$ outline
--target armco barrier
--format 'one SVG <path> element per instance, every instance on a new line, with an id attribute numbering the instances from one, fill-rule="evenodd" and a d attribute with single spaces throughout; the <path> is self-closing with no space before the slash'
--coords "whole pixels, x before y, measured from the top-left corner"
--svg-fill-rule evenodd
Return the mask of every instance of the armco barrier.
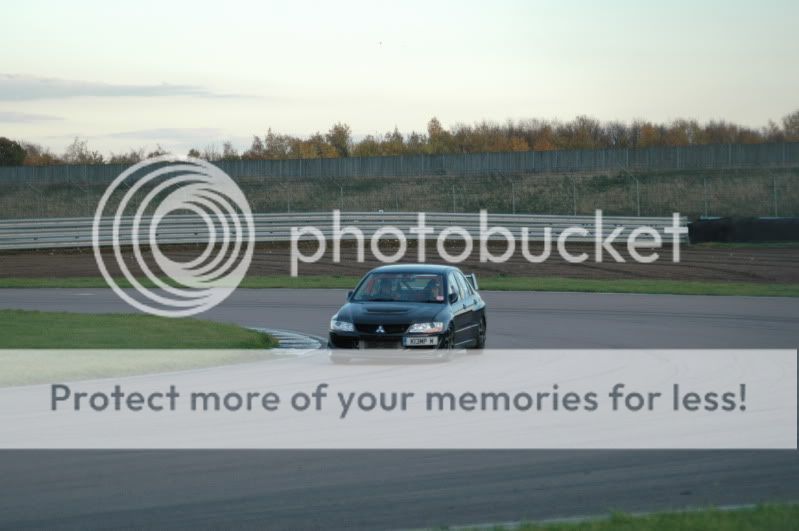
<path id="1" fill-rule="evenodd" d="M 92 218 L 0 220 L 0 250 L 12 250 L 92 247 Z M 522 228 L 528 228 L 528 241 L 541 241 L 548 226 L 554 239 L 567 227 L 582 227 L 588 232 L 587 236 L 570 235 L 569 241 L 594 241 L 596 230 L 594 216 L 554 216 L 489 214 L 487 227 L 505 227 L 519 240 L 522 235 Z M 297 213 L 293 214 L 254 214 L 255 238 L 257 242 L 290 242 L 292 227 L 316 226 L 327 238 L 332 238 L 334 229 L 332 213 Z M 410 241 L 417 238 L 409 229 L 417 225 L 417 214 L 410 212 L 379 213 L 371 212 L 347 212 L 341 214 L 340 227 L 358 227 L 368 240 L 380 227 L 392 226 L 401 230 Z M 163 219 L 157 224 L 156 235 L 158 244 L 203 244 L 209 241 L 209 229 L 203 220 L 194 215 L 174 215 Z M 672 217 L 612 217 L 603 217 L 602 235 L 605 236 L 618 227 L 625 227 L 615 241 L 624 240 L 634 228 L 647 225 L 655 229 L 664 237 L 664 241 L 671 241 L 672 236 L 665 233 L 664 229 L 672 224 Z M 427 238 L 432 241 L 445 227 L 462 227 L 476 240 L 480 233 L 480 214 L 426 213 L 425 224 L 434 230 Z M 127 217 L 120 220 L 119 242 L 123 245 L 132 244 L 133 219 Z M 99 232 L 99 240 L 102 245 L 112 245 L 112 219 L 102 221 Z M 139 241 L 147 243 L 152 218 L 142 218 L 139 230 Z M 353 239 L 352 233 L 344 233 L 341 239 Z M 686 226 L 687 218 L 681 218 L 680 226 Z M 491 239 L 501 239 L 501 235 L 494 234 Z M 687 242 L 687 236 L 682 236 L 680 241 Z M 308 234 L 301 239 L 313 239 Z M 217 232 L 221 226 L 216 224 Z"/>
<path id="2" fill-rule="evenodd" d="M 706 219 L 695 221 L 689 225 L 690 232 L 689 237 L 691 243 L 718 242 L 799 242 L 799 218 L 719 218 L 717 219 Z"/>

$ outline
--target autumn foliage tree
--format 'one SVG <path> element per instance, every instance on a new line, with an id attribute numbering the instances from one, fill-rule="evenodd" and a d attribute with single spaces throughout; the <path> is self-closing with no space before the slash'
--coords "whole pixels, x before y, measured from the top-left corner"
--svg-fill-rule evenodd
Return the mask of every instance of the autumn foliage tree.
<path id="1" fill-rule="evenodd" d="M 327 141 L 335 150 L 339 157 L 347 157 L 350 155 L 351 147 L 351 131 L 349 125 L 339 122 L 331 127 L 325 137 Z"/>
<path id="2" fill-rule="evenodd" d="M 799 141 L 799 109 L 777 121 L 770 121 L 764 128 L 756 129 L 721 120 L 712 120 L 704 124 L 688 119 L 677 119 L 667 123 L 657 123 L 640 119 L 627 123 L 616 121 L 603 122 L 583 114 L 569 121 L 530 119 L 500 123 L 485 121 L 469 124 L 457 123 L 447 129 L 436 116 L 431 118 L 423 132 L 401 133 L 397 127 L 385 133 L 368 134 L 355 141 L 349 124 L 341 122 L 334 123 L 326 133 L 316 132 L 306 137 L 278 133 L 269 128 L 263 137 L 254 136 L 249 148 L 240 153 L 231 141 L 223 143 L 221 149 L 212 144 L 201 150 L 193 148 L 187 154 L 209 160 L 264 160 L 333 158 L 359 156 L 433 155 L 490 152 L 512 152 L 618 148 L 638 148 L 740 143 L 748 144 L 768 142 Z M 85 139 L 76 138 L 59 157 L 39 145 L 0 138 L 0 164 L 44 165 L 65 163 L 80 164 L 99 164 L 104 162 L 130 164 L 168 152 L 159 146 L 148 152 L 141 148 L 105 157 L 97 151 L 90 149 Z"/>
<path id="3" fill-rule="evenodd" d="M 23 164 L 31 166 L 47 166 L 51 165 L 62 164 L 63 162 L 60 156 L 51 152 L 49 148 L 37 144 L 26 142 L 21 142 L 21 145 L 25 151 L 25 158 Z"/>

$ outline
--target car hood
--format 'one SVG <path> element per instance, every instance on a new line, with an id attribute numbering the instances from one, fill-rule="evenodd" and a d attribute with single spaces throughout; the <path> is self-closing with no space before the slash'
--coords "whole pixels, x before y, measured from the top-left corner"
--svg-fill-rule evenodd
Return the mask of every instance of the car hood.
<path id="1" fill-rule="evenodd" d="M 343 306 L 337 314 L 340 320 L 368 324 L 391 324 L 428 322 L 435 321 L 439 314 L 446 308 L 446 304 L 422 303 L 363 302 L 351 302 Z"/>

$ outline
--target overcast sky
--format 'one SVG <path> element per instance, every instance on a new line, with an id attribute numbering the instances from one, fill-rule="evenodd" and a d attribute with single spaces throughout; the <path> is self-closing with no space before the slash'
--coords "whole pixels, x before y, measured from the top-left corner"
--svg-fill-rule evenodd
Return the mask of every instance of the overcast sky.
<path id="1" fill-rule="evenodd" d="M 602 119 L 667 121 L 676 118 L 725 119 L 757 127 L 799 108 L 799 1 L 629 1 L 625 2 L 443 1 L 288 2 L 186 1 L 27 1 L 4 4 L 0 48 L 0 135 L 42 143 L 60 152 L 76 135 L 88 138 L 91 146 L 105 153 L 157 143 L 180 152 L 232 138 L 241 148 L 268 129 L 300 135 L 326 130 L 335 120 L 348 122 L 356 136 L 398 128 L 402 131 L 422 130 L 434 114 L 445 124 L 538 117 L 568 119 L 583 113 Z"/>

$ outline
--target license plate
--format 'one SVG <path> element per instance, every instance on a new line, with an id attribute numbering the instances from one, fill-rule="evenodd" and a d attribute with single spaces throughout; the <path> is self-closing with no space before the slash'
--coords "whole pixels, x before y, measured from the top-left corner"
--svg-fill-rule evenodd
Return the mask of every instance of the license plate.
<path id="1" fill-rule="evenodd" d="M 433 346 L 437 345 L 438 341 L 438 337 L 434 336 L 430 337 L 426 336 L 422 336 L 420 337 L 404 337 L 403 342 L 405 346 Z"/>

